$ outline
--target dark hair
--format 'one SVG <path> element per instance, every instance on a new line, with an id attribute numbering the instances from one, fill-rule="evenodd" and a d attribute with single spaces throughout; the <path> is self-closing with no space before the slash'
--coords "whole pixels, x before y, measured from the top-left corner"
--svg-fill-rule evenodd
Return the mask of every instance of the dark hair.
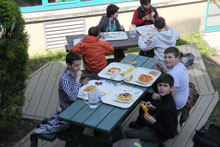
<path id="1" fill-rule="evenodd" d="M 155 19 L 154 25 L 156 28 L 161 29 L 165 27 L 166 25 L 165 19 L 163 17 L 159 17 Z"/>
<path id="2" fill-rule="evenodd" d="M 174 80 L 172 76 L 168 74 L 164 74 L 160 75 L 160 76 L 157 80 L 157 84 L 162 83 L 168 83 L 170 86 L 171 88 L 174 84 Z"/>
<path id="3" fill-rule="evenodd" d="M 69 52 L 66 57 L 66 63 L 69 63 L 67 64 L 72 65 L 73 61 L 77 60 L 81 60 L 81 58 L 77 53 L 73 52 Z"/>
<path id="4" fill-rule="evenodd" d="M 151 0 L 140 0 L 140 4 L 142 5 L 146 4 L 144 5 L 151 4 Z"/>
<path id="5" fill-rule="evenodd" d="M 171 47 L 167 48 L 164 52 L 164 54 L 173 53 L 175 57 L 181 56 L 180 55 L 180 54 L 179 50 L 175 47 Z"/>
<path id="6" fill-rule="evenodd" d="M 106 11 L 107 15 L 107 17 L 111 17 L 111 15 L 114 15 L 119 9 L 119 7 L 115 6 L 117 5 L 111 4 L 107 7 Z"/>
<path id="7" fill-rule="evenodd" d="M 98 36 L 100 32 L 100 28 L 97 26 L 95 27 L 90 27 L 90 30 L 89 28 L 88 33 L 89 35 L 97 37 Z"/>

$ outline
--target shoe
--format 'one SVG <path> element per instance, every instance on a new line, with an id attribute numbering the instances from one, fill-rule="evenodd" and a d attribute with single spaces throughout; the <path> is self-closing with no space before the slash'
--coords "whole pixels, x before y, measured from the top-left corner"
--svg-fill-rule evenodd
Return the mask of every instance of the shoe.
<path id="1" fill-rule="evenodd" d="M 131 128 L 136 129 L 140 129 L 142 128 L 138 125 L 137 121 L 134 121 L 130 123 L 129 126 Z"/>

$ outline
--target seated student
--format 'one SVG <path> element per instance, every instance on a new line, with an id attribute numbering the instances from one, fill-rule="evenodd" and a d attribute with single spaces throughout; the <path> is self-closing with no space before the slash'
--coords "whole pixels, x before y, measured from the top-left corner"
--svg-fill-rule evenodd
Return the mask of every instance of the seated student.
<path id="1" fill-rule="evenodd" d="M 81 84 L 79 83 L 81 76 L 82 72 L 80 71 L 81 63 L 81 58 L 78 54 L 73 52 L 69 52 L 66 57 L 66 63 L 67 67 L 63 74 L 62 75 L 59 82 L 59 89 L 58 87 L 59 92 L 59 96 L 60 106 L 62 110 L 63 111 L 73 103 L 77 98 L 78 93 L 81 86 Z M 83 82 L 83 84 L 89 83 L 88 82 L 88 80 L 86 78 Z"/>
<path id="2" fill-rule="evenodd" d="M 164 53 L 164 61 L 166 65 L 167 69 L 160 63 L 158 62 L 155 63 L 158 69 L 159 69 L 164 73 L 170 74 L 174 79 L 174 87 L 172 93 L 173 96 L 175 101 L 177 110 L 178 110 L 178 115 L 181 111 L 181 110 L 185 105 L 187 101 L 189 94 L 189 78 L 188 71 L 184 65 L 180 62 L 180 54 L 179 50 L 175 47 L 170 47 L 166 49 Z"/>
<path id="3" fill-rule="evenodd" d="M 144 51 L 154 50 L 155 58 L 158 59 L 163 60 L 164 58 L 164 53 L 165 49 L 169 47 L 174 46 L 176 45 L 176 41 L 180 38 L 180 36 L 174 29 L 169 26 L 167 26 L 165 21 L 164 18 L 160 17 L 159 17 L 155 19 L 154 25 L 158 32 L 157 32 L 150 40 L 148 36 L 142 37 L 144 36 L 139 36 L 138 44 L 141 50 Z"/>
<path id="4" fill-rule="evenodd" d="M 117 5 L 111 4 L 107 7 L 106 12 L 107 10 L 107 16 L 102 16 L 102 17 L 98 25 L 102 33 L 103 32 L 108 32 L 123 31 L 124 29 L 125 28 L 121 25 L 120 24 L 117 18 L 118 17 L 118 13 L 119 7 L 115 6 Z"/>
<path id="5" fill-rule="evenodd" d="M 99 29 L 100 27 L 101 32 L 111 32 L 120 31 L 124 31 L 124 27 L 121 25 L 120 24 L 117 18 L 118 17 L 118 13 L 119 7 L 115 6 L 117 5 L 111 4 L 107 7 L 106 12 L 107 16 L 102 16 L 102 17 L 98 25 Z M 114 51 L 114 56 L 117 61 L 119 61 L 123 58 L 125 57 L 124 50 L 123 48 L 119 49 L 118 47 L 118 49 Z"/>
<path id="6" fill-rule="evenodd" d="M 155 19 L 159 17 L 158 13 L 156 9 L 157 8 L 152 7 L 151 4 L 151 0 L 140 0 L 140 2 L 141 6 L 137 8 L 134 12 L 131 24 L 135 24 L 136 26 L 140 26 L 153 24 Z"/>
<path id="7" fill-rule="evenodd" d="M 131 23 L 136 25 L 137 26 L 149 25 L 154 24 L 155 19 L 159 17 L 158 13 L 156 9 L 157 8 L 152 7 L 151 4 L 151 0 L 140 0 L 140 2 L 141 6 L 137 8 L 134 12 L 133 16 L 132 21 Z M 152 57 L 154 56 L 154 52 L 153 50 L 145 51 L 140 50 L 139 55 L 147 56 Z"/>
<path id="8" fill-rule="evenodd" d="M 149 142 L 157 143 L 161 143 L 165 141 L 170 138 L 174 138 L 176 134 L 177 124 L 177 112 L 174 99 L 173 100 L 172 92 L 174 80 L 171 75 L 165 74 L 163 74 L 158 78 L 157 83 L 157 87 L 158 93 L 160 97 L 157 103 L 157 105 L 153 105 L 151 101 L 146 101 L 145 105 L 148 109 L 149 114 L 145 114 L 145 113 L 141 107 L 139 110 L 139 115 L 136 122 L 132 122 L 129 126 L 132 128 L 134 128 L 134 130 L 129 130 L 125 132 L 126 137 L 129 138 L 138 138 L 141 140 Z"/>
<path id="9" fill-rule="evenodd" d="M 100 72 L 107 64 L 107 61 L 105 55 L 107 53 L 112 53 L 114 50 L 114 48 L 107 42 L 100 40 L 99 39 L 100 31 L 99 27 L 91 27 L 88 32 L 89 35 L 83 38 L 82 42 L 80 42 L 75 46 L 73 47 L 72 51 L 84 56 L 84 57 L 86 64 L 86 68 L 89 72 L 96 73 Z"/>

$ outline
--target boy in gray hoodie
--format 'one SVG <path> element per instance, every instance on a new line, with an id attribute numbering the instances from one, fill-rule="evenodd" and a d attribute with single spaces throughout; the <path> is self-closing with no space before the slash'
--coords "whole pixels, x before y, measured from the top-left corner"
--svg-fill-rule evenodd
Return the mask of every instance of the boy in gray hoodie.
<path id="1" fill-rule="evenodd" d="M 152 37 L 152 38 L 148 36 L 139 36 L 138 45 L 142 51 L 148 51 L 154 49 L 154 54 L 155 54 L 154 58 L 162 60 L 164 60 L 164 53 L 165 49 L 169 47 L 174 46 L 176 45 L 176 41 L 179 40 L 180 36 L 174 29 L 169 26 L 167 26 L 165 20 L 163 19 L 165 18 L 159 17 L 155 19 L 154 25 L 156 28 L 158 32 L 153 36 Z"/>

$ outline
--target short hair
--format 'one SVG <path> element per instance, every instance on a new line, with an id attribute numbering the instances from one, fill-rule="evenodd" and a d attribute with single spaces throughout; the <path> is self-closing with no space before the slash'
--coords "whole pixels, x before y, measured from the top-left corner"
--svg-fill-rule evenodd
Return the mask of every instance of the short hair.
<path id="1" fill-rule="evenodd" d="M 151 4 L 151 0 L 140 0 L 140 4 L 143 5 Z"/>
<path id="2" fill-rule="evenodd" d="M 168 83 L 170 86 L 171 88 L 174 84 L 174 80 L 172 76 L 168 74 L 161 74 L 159 78 L 157 80 L 157 84 L 162 83 Z"/>
<path id="3" fill-rule="evenodd" d="M 156 18 L 154 22 L 154 26 L 159 29 L 161 29 L 165 27 L 166 25 L 165 19 L 163 17 L 160 17 Z"/>
<path id="4" fill-rule="evenodd" d="M 98 36 L 100 32 L 100 28 L 97 26 L 95 27 L 90 27 L 88 31 L 88 33 L 89 35 L 97 37 Z"/>
<path id="5" fill-rule="evenodd" d="M 66 56 L 66 63 L 69 63 L 67 64 L 72 65 L 73 61 L 77 60 L 81 60 L 81 58 L 77 53 L 73 52 L 69 52 Z"/>
<path id="6" fill-rule="evenodd" d="M 117 5 L 111 4 L 107 7 L 106 11 L 107 15 L 107 17 L 111 17 L 111 15 L 114 15 L 119 9 L 119 7 L 115 6 Z"/>
<path id="7" fill-rule="evenodd" d="M 173 53 L 175 57 L 179 57 L 180 55 L 180 50 L 179 52 L 178 48 L 174 47 L 171 47 L 167 48 L 164 52 L 164 54 Z"/>

